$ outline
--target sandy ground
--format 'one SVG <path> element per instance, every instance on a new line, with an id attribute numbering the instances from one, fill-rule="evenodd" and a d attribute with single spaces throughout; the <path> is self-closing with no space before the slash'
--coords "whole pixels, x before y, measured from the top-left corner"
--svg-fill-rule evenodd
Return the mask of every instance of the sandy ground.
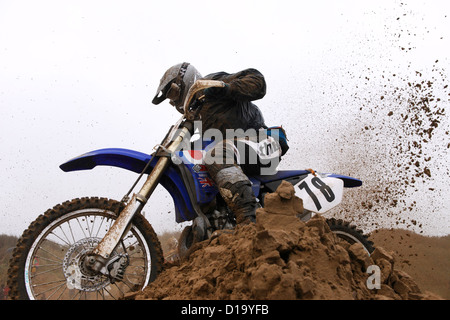
<path id="1" fill-rule="evenodd" d="M 255 224 L 239 225 L 232 231 L 218 233 L 211 239 L 195 244 L 187 258 L 177 262 L 168 264 L 158 278 L 141 293 L 126 297 L 131 299 L 148 300 L 178 299 L 183 300 L 206 299 L 217 300 L 249 300 L 253 299 L 286 300 L 426 300 L 449 299 L 448 262 L 448 238 L 428 238 L 402 230 L 379 230 L 370 236 L 376 247 L 370 256 L 360 243 L 351 245 L 338 239 L 330 229 L 325 219 L 318 215 L 305 223 L 295 217 L 301 208 L 301 200 L 295 197 L 292 185 L 284 182 L 276 192 L 265 198 L 265 208 L 257 210 L 257 220 Z M 370 267 L 380 267 L 379 288 L 369 287 Z"/>
<path id="2" fill-rule="evenodd" d="M 442 237 L 426 237 L 406 230 L 398 229 L 381 229 L 371 233 L 370 238 L 375 244 L 395 253 L 396 259 L 395 264 L 402 270 L 411 275 L 422 289 L 431 291 L 446 299 L 450 299 L 450 236 Z"/>

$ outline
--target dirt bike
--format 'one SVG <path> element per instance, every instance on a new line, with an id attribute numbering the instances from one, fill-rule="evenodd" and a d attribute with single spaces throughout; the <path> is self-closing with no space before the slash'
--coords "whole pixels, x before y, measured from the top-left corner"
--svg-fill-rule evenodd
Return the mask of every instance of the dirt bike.
<path id="1" fill-rule="evenodd" d="M 160 243 L 154 230 L 141 212 L 158 184 L 162 185 L 173 198 L 177 222 L 193 221 L 183 230 L 179 243 L 179 252 L 182 257 L 193 243 L 207 239 L 217 230 L 232 229 L 236 224 L 233 214 L 226 206 L 208 172 L 197 156 L 199 150 L 179 149 L 183 143 L 188 146 L 194 133 L 193 123 L 197 119 L 203 98 L 202 90 L 211 87 L 220 87 L 224 85 L 222 81 L 198 80 L 190 89 L 184 104 L 184 114 L 177 123 L 173 125 L 161 143 L 151 155 L 127 149 L 102 149 L 86 153 L 70 160 L 60 166 L 63 171 L 89 170 L 101 165 L 119 167 L 139 174 L 137 180 L 121 201 L 93 197 L 79 198 L 57 205 L 38 217 L 21 236 L 13 253 L 8 272 L 8 281 L 11 299 L 119 299 L 128 293 L 141 290 L 154 280 L 163 268 L 164 258 Z M 274 192 L 284 179 L 295 186 L 296 195 L 303 200 L 304 212 L 298 217 L 306 222 L 314 214 L 322 214 L 341 203 L 344 188 L 360 187 L 363 181 L 343 175 L 317 173 L 310 170 L 279 170 L 271 175 L 249 175 L 254 193 L 260 205 L 264 207 L 264 197 L 266 193 Z M 372 244 L 362 232 L 340 220 L 328 219 L 331 230 L 340 238 L 351 243 L 360 242 L 370 253 L 373 249 Z M 148 177 L 137 193 L 131 194 L 144 174 Z"/>

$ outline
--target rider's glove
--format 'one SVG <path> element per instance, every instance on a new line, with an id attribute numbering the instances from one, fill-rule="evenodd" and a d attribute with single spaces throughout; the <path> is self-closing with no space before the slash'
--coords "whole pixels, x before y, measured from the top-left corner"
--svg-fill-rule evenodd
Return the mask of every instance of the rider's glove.
<path id="1" fill-rule="evenodd" d="M 224 97 L 228 94 L 229 88 L 229 84 L 224 83 L 224 87 L 211 87 L 204 90 L 204 94 L 207 99 L 219 99 Z"/>

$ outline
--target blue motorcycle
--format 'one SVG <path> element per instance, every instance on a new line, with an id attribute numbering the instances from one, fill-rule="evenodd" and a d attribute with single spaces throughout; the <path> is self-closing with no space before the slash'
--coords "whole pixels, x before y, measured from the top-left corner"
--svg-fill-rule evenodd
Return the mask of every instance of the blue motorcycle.
<path id="1" fill-rule="evenodd" d="M 224 86 L 221 81 L 198 80 L 190 89 L 185 102 L 183 116 L 170 130 L 155 152 L 150 155 L 127 149 L 103 149 L 89 152 L 64 163 L 59 167 L 66 172 L 92 169 L 98 166 L 114 166 L 138 173 L 138 179 L 121 201 L 92 197 L 74 199 L 55 206 L 38 217 L 21 236 L 13 253 L 8 272 L 8 281 L 11 299 L 119 299 L 128 293 L 141 290 L 156 278 L 163 266 L 164 257 L 158 237 L 149 222 L 140 214 L 158 184 L 162 185 L 170 194 L 174 202 L 176 222 L 193 221 L 182 233 L 179 242 L 179 254 L 182 259 L 194 243 L 208 239 L 218 230 L 233 229 L 236 224 L 233 214 L 221 199 L 218 190 L 201 161 L 206 143 L 202 144 L 201 148 L 194 150 L 182 146 L 190 145 L 202 97 L 196 98 L 205 88 Z M 254 193 L 263 208 L 265 194 L 274 192 L 284 180 L 294 185 L 296 194 L 303 202 L 304 211 L 298 218 L 307 221 L 313 214 L 322 214 L 341 203 L 344 188 L 361 187 L 362 181 L 348 176 L 318 173 L 311 170 L 280 170 L 270 175 L 256 175 L 250 176 Z M 363 233 L 342 220 L 328 219 L 331 230 L 340 238 L 351 243 L 360 242 L 370 254 L 373 250 L 372 244 Z M 138 192 L 131 194 L 143 176 L 148 177 Z"/>

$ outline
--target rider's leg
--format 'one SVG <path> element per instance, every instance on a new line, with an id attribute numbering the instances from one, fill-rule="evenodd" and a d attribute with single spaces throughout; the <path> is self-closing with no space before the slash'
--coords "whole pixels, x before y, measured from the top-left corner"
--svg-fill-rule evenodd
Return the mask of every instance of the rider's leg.
<path id="1" fill-rule="evenodd" d="M 248 222 L 255 222 L 256 207 L 257 203 L 252 189 L 252 185 L 250 181 L 238 165 L 233 166 L 221 169 L 214 178 L 219 188 L 220 193 L 229 207 L 235 215 L 237 223 Z"/>
<path id="2" fill-rule="evenodd" d="M 221 195 L 230 209 L 232 210 L 236 218 L 237 223 L 242 223 L 255 222 L 255 217 L 257 202 L 252 190 L 252 184 L 241 168 L 237 163 L 239 156 L 232 142 L 224 141 L 224 143 L 219 144 L 214 148 L 207 152 L 205 159 L 206 166 L 208 170 L 219 189 Z"/>

